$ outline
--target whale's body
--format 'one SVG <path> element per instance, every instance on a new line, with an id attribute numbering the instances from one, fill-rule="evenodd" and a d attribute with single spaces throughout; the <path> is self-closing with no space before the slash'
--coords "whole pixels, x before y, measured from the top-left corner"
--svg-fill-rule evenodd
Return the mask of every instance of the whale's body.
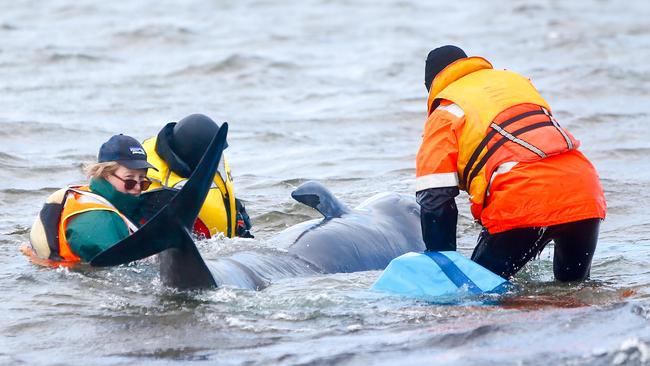
<path id="1" fill-rule="evenodd" d="M 276 241 L 290 242 L 287 248 L 289 252 L 313 265 L 323 273 L 351 272 L 384 269 L 393 258 L 410 251 L 420 251 L 424 249 L 420 226 L 419 207 L 413 196 L 395 193 L 384 193 L 373 196 L 354 209 L 349 209 L 338 202 L 338 207 L 343 208 L 331 215 L 327 212 L 322 220 L 311 220 L 287 229 L 277 235 Z M 322 203 L 334 198 L 328 190 L 317 182 L 307 182 L 299 187 L 292 193 L 293 197 L 299 199 L 299 194 L 307 194 L 307 192 L 318 192 Z"/>
<path id="2" fill-rule="evenodd" d="M 395 193 L 384 193 L 373 196 L 354 209 L 347 209 L 339 215 L 306 221 L 287 228 L 270 239 L 271 244 L 279 250 L 271 252 L 251 251 L 243 251 L 227 257 L 206 261 L 218 285 L 226 285 L 244 288 L 261 289 L 268 285 L 273 279 L 310 274 L 344 273 L 371 270 L 380 270 L 385 268 L 391 260 L 407 252 L 424 250 L 419 219 L 419 207 L 412 196 Z M 329 200 L 329 192 L 317 182 L 306 182 L 293 193 L 315 188 L 328 194 L 322 197 Z"/>
<path id="3" fill-rule="evenodd" d="M 349 209 L 318 182 L 305 182 L 292 193 L 293 198 L 319 211 L 325 218 L 301 223 L 288 228 L 274 236 L 271 240 L 279 250 L 271 252 L 244 251 L 222 258 L 205 261 L 199 252 L 191 235 L 193 223 L 206 196 L 218 165 L 225 142 L 228 125 L 224 123 L 189 180 L 178 193 L 174 193 L 172 198 L 138 231 L 95 257 L 90 264 L 94 266 L 108 266 L 126 263 L 159 253 L 160 271 L 161 280 L 165 285 L 182 289 L 227 286 L 255 289 L 261 289 L 277 278 L 318 273 L 334 273 L 384 269 L 392 259 L 410 251 L 423 251 L 424 247 L 420 227 L 419 208 L 413 196 L 395 193 L 386 193 L 373 196 L 354 209 Z M 171 195 L 167 192 L 160 197 Z"/>

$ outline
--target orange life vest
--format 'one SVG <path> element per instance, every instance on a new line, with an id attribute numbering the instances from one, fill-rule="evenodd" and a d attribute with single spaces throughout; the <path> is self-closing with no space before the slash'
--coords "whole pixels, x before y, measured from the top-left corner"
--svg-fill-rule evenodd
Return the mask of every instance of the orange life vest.
<path id="1" fill-rule="evenodd" d="M 430 117 L 439 105 L 454 104 L 462 109 L 463 123 L 453 123 L 455 145 L 442 144 L 454 149 L 455 173 L 458 186 L 469 193 L 473 216 L 493 233 L 517 227 L 542 226 L 594 217 L 604 217 L 604 200 L 597 175 L 588 160 L 577 150 L 579 142 L 555 120 L 548 105 L 529 80 L 513 72 L 493 69 L 488 61 L 479 57 L 468 57 L 450 64 L 435 77 L 429 94 L 428 109 Z M 418 155 L 418 175 L 435 173 L 447 182 L 444 168 L 431 168 L 428 161 L 437 147 L 426 145 Z M 553 200 L 547 205 L 540 201 L 539 187 L 552 191 L 550 195 L 568 197 L 566 206 Z M 571 177 L 561 184 L 552 181 L 559 177 Z M 489 194 L 497 190 L 499 202 Z M 483 211 L 487 205 L 491 205 L 488 216 Z M 573 209 L 589 201 L 582 209 Z M 435 143 L 442 140 L 430 139 L 428 143 Z M 431 186 L 442 186 L 448 184 L 436 183 Z M 445 156 L 445 151 L 433 155 Z M 572 208 L 562 211 L 564 206 Z"/>
<path id="2" fill-rule="evenodd" d="M 550 108 L 547 103 L 527 79 L 513 72 L 502 70 L 494 70 L 488 61 L 479 57 L 472 57 L 454 62 L 446 68 L 435 78 L 429 99 L 429 108 L 434 107 L 437 101 L 443 99 L 453 102 L 464 111 L 466 121 L 459 140 L 459 149 L 457 167 L 459 175 L 459 187 L 469 192 L 475 216 L 480 216 L 480 211 L 483 206 L 490 180 L 495 170 L 502 164 L 508 162 L 531 162 L 562 153 L 577 148 L 579 144 L 568 131 L 564 130 L 551 115 Z"/>
<path id="3" fill-rule="evenodd" d="M 98 210 L 105 210 L 113 212 L 119 215 L 124 221 L 128 229 L 130 234 L 137 230 L 137 226 L 132 223 L 129 219 L 115 208 L 108 200 L 101 196 L 92 192 L 88 186 L 81 186 L 79 187 L 70 187 L 68 190 L 59 225 L 59 256 L 64 259 L 70 261 L 80 261 L 80 259 L 71 249 L 66 237 L 65 232 L 69 220 L 76 215 L 86 212 Z"/>
<path id="4" fill-rule="evenodd" d="M 112 205 L 108 200 L 101 196 L 92 192 L 88 186 L 72 186 L 65 189 L 57 191 L 48 199 L 47 203 L 50 204 L 62 205 L 61 214 L 58 222 L 42 221 L 41 214 L 36 220 L 30 233 L 30 241 L 36 255 L 39 259 L 62 260 L 72 262 L 78 262 L 81 260 L 71 249 L 67 239 L 65 233 L 69 220 L 76 215 L 86 212 L 98 210 L 105 210 L 114 212 L 120 216 L 124 221 L 130 233 L 137 231 L 137 226 L 135 225 Z M 47 232 L 56 232 L 57 236 L 51 235 L 46 235 Z M 57 230 L 49 227 L 53 225 L 58 225 Z"/>

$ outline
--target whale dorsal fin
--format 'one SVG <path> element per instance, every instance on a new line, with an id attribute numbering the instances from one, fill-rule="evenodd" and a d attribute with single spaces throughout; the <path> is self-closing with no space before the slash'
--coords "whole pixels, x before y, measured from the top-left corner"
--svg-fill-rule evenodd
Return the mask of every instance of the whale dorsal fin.
<path id="1" fill-rule="evenodd" d="M 301 203 L 313 208 L 319 212 L 327 219 L 335 218 L 350 212 L 350 210 L 345 204 L 340 201 L 325 187 L 321 183 L 314 181 L 309 181 L 302 184 L 291 193 L 292 198 Z"/>

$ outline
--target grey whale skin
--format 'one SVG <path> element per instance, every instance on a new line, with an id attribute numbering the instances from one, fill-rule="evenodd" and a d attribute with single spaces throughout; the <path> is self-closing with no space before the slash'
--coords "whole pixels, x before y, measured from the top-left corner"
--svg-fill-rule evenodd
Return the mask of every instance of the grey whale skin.
<path id="1" fill-rule="evenodd" d="M 245 251 L 207 263 L 218 285 L 226 285 L 243 288 L 260 289 L 268 285 L 270 280 L 284 277 L 309 274 L 344 273 L 384 269 L 395 257 L 410 251 L 423 251 L 425 247 L 422 238 L 420 226 L 419 207 L 413 196 L 396 193 L 383 193 L 372 196 L 354 209 L 349 209 L 333 196 L 330 191 L 318 182 L 310 181 L 299 186 L 292 194 L 293 198 L 318 210 L 325 217 L 299 223 L 280 232 L 269 240 L 279 251 L 268 252 L 252 251 Z"/>
<path id="2" fill-rule="evenodd" d="M 140 230 L 93 258 L 90 263 L 94 266 L 109 266 L 127 263 L 159 253 L 161 281 L 167 286 L 183 289 L 204 288 L 228 286 L 258 290 L 268 286 L 272 280 L 285 277 L 321 273 L 337 273 L 384 269 L 392 259 L 407 252 L 425 250 L 420 228 L 419 207 L 412 195 L 385 193 L 373 196 L 354 209 L 350 209 L 333 196 L 330 191 L 318 182 L 310 181 L 302 184 L 291 193 L 293 198 L 319 211 L 325 218 L 306 221 L 288 228 L 269 239 L 279 250 L 270 252 L 252 251 L 242 251 L 226 257 L 205 261 L 200 254 L 191 236 L 192 227 L 202 203 L 207 193 L 217 168 L 225 142 L 228 125 L 224 123 L 210 145 L 195 172 L 181 190 L 172 197 Z"/>

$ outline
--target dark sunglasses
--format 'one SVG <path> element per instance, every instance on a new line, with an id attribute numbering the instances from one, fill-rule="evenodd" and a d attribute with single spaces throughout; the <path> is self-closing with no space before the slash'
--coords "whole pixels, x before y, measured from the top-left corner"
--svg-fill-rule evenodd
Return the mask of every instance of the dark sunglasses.
<path id="1" fill-rule="evenodd" d="M 135 186 L 139 184 L 142 191 L 144 191 L 148 189 L 152 183 L 150 180 L 146 179 L 140 182 L 137 181 L 132 179 L 123 179 L 115 174 L 111 174 L 120 180 L 124 183 L 124 187 L 127 191 L 132 189 L 136 187 Z"/>

